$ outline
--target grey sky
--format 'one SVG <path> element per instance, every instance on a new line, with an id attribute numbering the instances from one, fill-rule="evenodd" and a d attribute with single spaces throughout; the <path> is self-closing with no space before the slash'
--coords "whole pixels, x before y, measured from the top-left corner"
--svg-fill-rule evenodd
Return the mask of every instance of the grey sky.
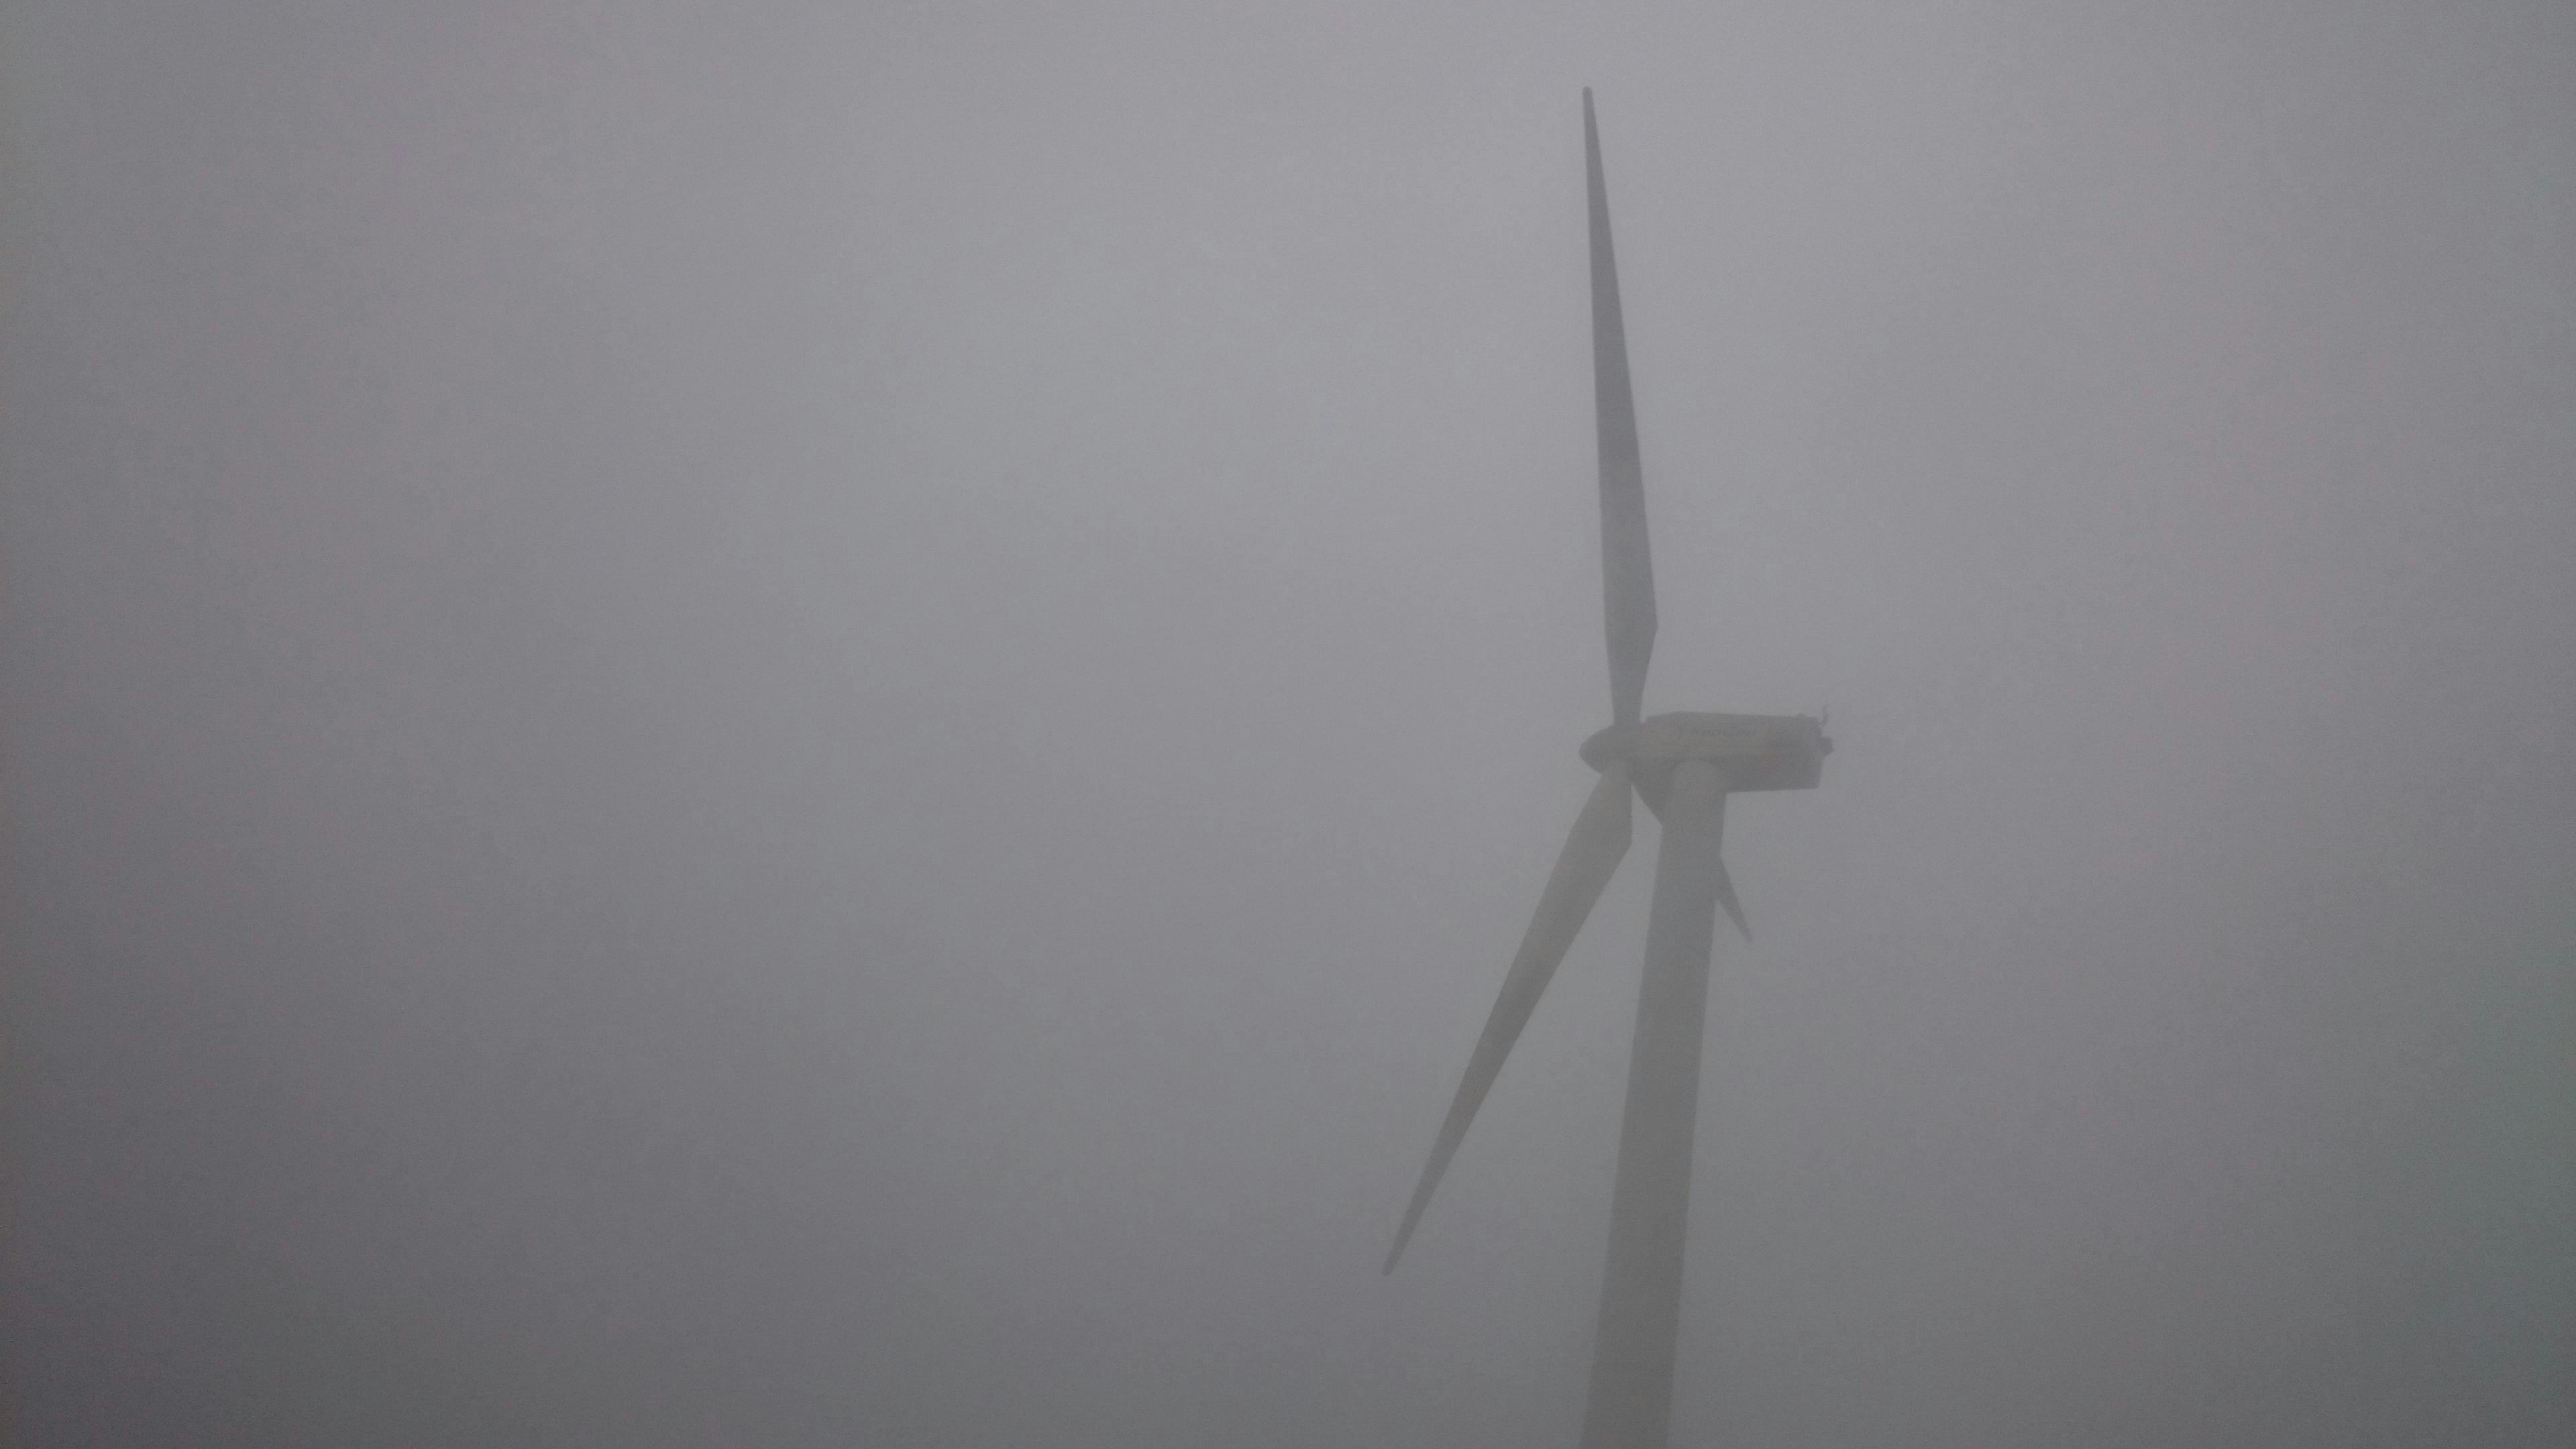
<path id="1" fill-rule="evenodd" d="M 1834 710 L 1824 789 L 1737 802 L 1728 858 L 1759 939 L 1717 953 L 1675 1443 L 2551 1445 L 2576 1431 L 2576 17 L 2549 4 L 1643 5 L 14 5 L 0 34 L 0 480 L 6 483 L 8 1374 L 29 1444 L 1560 1445 L 1578 1416 L 1654 836 L 1651 822 L 1511 1060 L 1394 1279 L 1375 1267 L 1588 773 L 1573 747 L 1604 721 L 1578 87 L 1596 87 L 1635 370 L 1662 621 L 1647 709 Z"/>

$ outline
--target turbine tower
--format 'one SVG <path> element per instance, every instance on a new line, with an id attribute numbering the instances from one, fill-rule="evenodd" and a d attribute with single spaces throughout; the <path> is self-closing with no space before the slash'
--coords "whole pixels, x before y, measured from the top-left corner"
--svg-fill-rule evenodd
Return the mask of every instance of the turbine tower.
<path id="1" fill-rule="evenodd" d="M 1631 843 L 1631 793 L 1642 798 L 1663 824 L 1618 1154 L 1609 1247 L 1581 1442 L 1585 1449 L 1663 1449 L 1669 1421 L 1706 994 L 1715 915 L 1720 906 L 1749 939 L 1749 930 L 1719 854 L 1725 803 L 1732 792 L 1815 788 L 1830 744 L 1817 718 L 1676 712 L 1642 719 L 1642 691 L 1657 624 L 1635 414 L 1593 103 L 1584 90 L 1602 557 L 1612 723 L 1581 744 L 1580 757 L 1600 775 L 1557 860 L 1458 1088 L 1384 1266 L 1390 1273 L 1535 1004 Z"/>

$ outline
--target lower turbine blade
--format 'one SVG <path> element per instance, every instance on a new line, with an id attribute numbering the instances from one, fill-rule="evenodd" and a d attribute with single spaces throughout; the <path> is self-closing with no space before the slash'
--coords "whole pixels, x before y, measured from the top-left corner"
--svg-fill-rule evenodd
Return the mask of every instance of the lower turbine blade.
<path id="1" fill-rule="evenodd" d="M 1722 859 L 1714 857 L 1710 863 L 1714 866 L 1716 899 L 1743 937 L 1749 942 L 1751 938 L 1749 927 Z M 1720 795 L 1717 801 L 1717 827 L 1722 833 L 1725 796 Z"/>
<path id="2" fill-rule="evenodd" d="M 1464 1134 L 1541 995 L 1631 843 L 1631 766 L 1615 760 L 1602 774 L 1578 818 L 1554 868 L 1462 1080 L 1382 1271 L 1391 1273 Z"/>
<path id="3" fill-rule="evenodd" d="M 1718 901 L 1744 938 L 1750 940 L 1749 926 L 1722 861 L 1717 861 L 1716 865 L 1716 892 Z"/>

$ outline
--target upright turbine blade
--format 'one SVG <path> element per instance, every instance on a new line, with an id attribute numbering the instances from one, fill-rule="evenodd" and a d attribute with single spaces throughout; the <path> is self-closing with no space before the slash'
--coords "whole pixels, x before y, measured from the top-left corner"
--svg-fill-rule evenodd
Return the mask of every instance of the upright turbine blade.
<path id="1" fill-rule="evenodd" d="M 1642 484 L 1640 453 L 1603 173 L 1591 93 L 1587 87 L 1583 95 L 1589 201 L 1592 302 L 1606 634 L 1615 725 L 1637 724 L 1657 622 Z"/>
<path id="2" fill-rule="evenodd" d="M 1541 995 L 1628 848 L 1631 838 L 1631 770 L 1626 761 L 1614 761 L 1603 773 L 1577 819 L 1547 883 L 1453 1101 L 1382 1270 L 1391 1273 L 1469 1125 Z"/>

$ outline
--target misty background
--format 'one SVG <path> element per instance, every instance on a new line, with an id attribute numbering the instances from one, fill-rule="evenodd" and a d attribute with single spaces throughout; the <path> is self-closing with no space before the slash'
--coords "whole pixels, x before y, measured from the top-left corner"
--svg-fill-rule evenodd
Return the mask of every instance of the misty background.
<path id="1" fill-rule="evenodd" d="M 0 34 L 0 470 L 6 470 L 6 1373 L 29 1445 L 1562 1445 L 1579 1419 L 1654 840 L 1651 823 L 1531 1025 L 1394 1278 L 1376 1267 L 1588 775 L 1573 747 L 1605 720 L 1578 94 L 1596 86 L 1637 384 L 1662 624 L 1647 708 L 1833 713 L 1824 788 L 1739 801 L 1727 853 L 1758 939 L 1718 942 L 1674 1442 L 1779 1445 L 2565 1445 L 2576 1430 L 2576 12 L 2559 3 L 1444 5 L 143 4 L 13 4 Z"/>

